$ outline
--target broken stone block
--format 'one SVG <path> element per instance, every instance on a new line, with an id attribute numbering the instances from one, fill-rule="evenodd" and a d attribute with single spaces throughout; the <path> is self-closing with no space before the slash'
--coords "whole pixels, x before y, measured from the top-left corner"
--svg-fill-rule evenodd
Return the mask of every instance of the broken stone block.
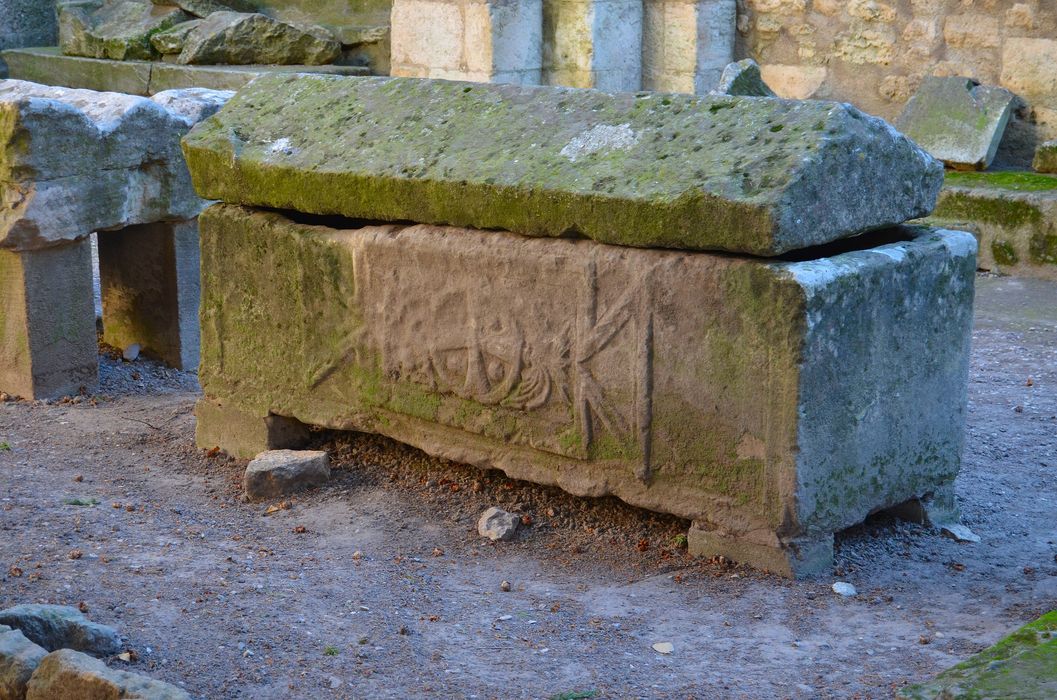
<path id="1" fill-rule="evenodd" d="M 641 89 L 642 0 L 543 0 L 543 80 L 545 84 L 615 91 L 633 91 Z"/>
<path id="2" fill-rule="evenodd" d="M 67 606 L 35 604 L 22 604 L 0 611 L 0 622 L 20 631 L 30 640 L 47 650 L 70 649 L 103 657 L 118 653 L 122 648 L 120 637 L 114 628 L 90 621 L 85 615 L 75 608 Z"/>
<path id="3" fill-rule="evenodd" d="M 178 143 L 197 118 L 208 116 L 229 94 L 198 90 L 161 94 L 151 99 L 116 93 L 106 93 L 49 86 L 15 80 L 0 81 L 0 243 L 0 248 L 28 250 L 80 239 L 91 232 L 159 221 L 193 219 L 206 203 L 195 195 Z"/>
<path id="4" fill-rule="evenodd" d="M 480 517 L 477 524 L 477 529 L 480 536 L 486 537 L 492 541 L 504 541 L 513 539 L 520 525 L 520 518 L 515 514 L 510 513 L 497 507 L 490 507 Z"/>
<path id="5" fill-rule="evenodd" d="M 195 437 L 197 448 L 207 450 L 222 448 L 227 454 L 240 459 L 249 459 L 265 451 L 281 449 L 295 449 L 305 445 L 309 436 L 307 428 L 298 421 L 280 416 L 265 414 L 261 416 L 233 406 L 229 403 L 202 398 L 196 403 L 195 412 L 197 421 Z"/>
<path id="6" fill-rule="evenodd" d="M 28 681 L 34 671 L 48 652 L 41 647 L 28 640 L 21 631 L 4 628 L 0 630 L 0 700 L 24 700 Z"/>
<path id="7" fill-rule="evenodd" d="M 642 38 L 643 90 L 705 94 L 717 84 L 725 67 L 734 60 L 734 48 L 736 32 L 736 0 L 644 0 L 643 39 Z"/>
<path id="8" fill-rule="evenodd" d="M 1032 166 L 1035 171 L 1041 173 L 1057 173 L 1057 140 L 1053 140 L 1042 143 L 1038 146 L 1035 153 Z"/>
<path id="9" fill-rule="evenodd" d="M 929 682 L 904 688 L 897 693 L 898 700 L 944 700 L 948 698 L 1051 698 L 1057 688 L 1057 611 L 1053 611 L 1026 625 L 994 645 L 944 672 Z"/>
<path id="10" fill-rule="evenodd" d="M 78 56 L 119 60 L 150 60 L 158 55 L 151 45 L 151 36 L 193 18 L 172 5 L 158 5 L 138 0 L 115 0 L 101 4 L 89 2 L 58 3 L 60 46 L 64 54 Z"/>
<path id="11" fill-rule="evenodd" d="M 717 95 L 775 97 L 776 95 L 764 82 L 758 64 L 751 58 L 729 64 L 724 68 L 718 86 L 709 93 Z"/>
<path id="12" fill-rule="evenodd" d="M 394 0 L 391 17 L 391 74 L 395 76 L 519 84 L 536 84 L 540 83 L 543 57 L 542 38 L 543 9 L 541 0 Z"/>
<path id="13" fill-rule="evenodd" d="M 49 654 L 41 661 L 28 684 L 26 700 L 55 700 L 59 698 L 67 698 L 81 700 L 113 700 L 119 698 L 134 700 L 191 700 L 191 696 L 185 691 L 173 685 L 141 675 L 110 668 L 102 661 L 70 649 L 62 649 Z"/>
<path id="14" fill-rule="evenodd" d="M 81 390 L 94 391 L 98 384 L 96 330 L 94 320 L 91 252 L 89 238 L 43 249 L 27 251 L 0 250 L 0 391 L 30 399 L 45 399 L 76 394 Z"/>
<path id="15" fill-rule="evenodd" d="M 181 53 L 191 32 L 201 24 L 202 19 L 193 19 L 176 25 L 162 32 L 154 34 L 151 38 L 152 45 L 159 54 L 166 55 L 172 55 Z"/>
<path id="16" fill-rule="evenodd" d="M 927 77 L 895 122 L 896 127 L 936 158 L 954 169 L 984 170 L 994 158 L 1011 114 L 1015 96 L 1003 88 L 982 85 L 966 77 Z"/>
<path id="17" fill-rule="evenodd" d="M 227 11 L 252 12 L 254 4 L 245 0 L 225 0 L 225 2 L 218 2 L 214 0 L 151 0 L 157 5 L 173 5 L 198 18 L 204 18 L 216 12 Z"/>
<path id="18" fill-rule="evenodd" d="M 186 370 L 197 368 L 199 339 L 198 320 L 199 289 L 197 221 L 191 221 L 140 225 L 98 234 L 98 244 L 103 312 L 103 341 L 115 347 L 123 348 L 137 344 L 144 354 L 160 359 L 170 366 Z"/>
<path id="19" fill-rule="evenodd" d="M 328 481 L 330 476 L 329 459 L 325 451 L 272 450 L 260 454 L 248 464 L 243 480 L 244 496 L 248 501 L 256 501 L 279 497 L 324 484 Z"/>
<path id="20" fill-rule="evenodd" d="M 404 79 L 353 79 L 305 75 L 263 77 L 244 88 L 215 117 L 202 123 L 182 141 L 197 190 L 203 197 L 237 203 L 385 221 L 404 220 L 506 230 L 532 236 L 579 236 L 618 245 L 724 250 L 770 256 L 845 237 L 929 213 L 942 183 L 942 166 L 886 123 L 844 104 L 639 93 L 606 93 L 504 85 L 475 85 Z"/>
<path id="21" fill-rule="evenodd" d="M 597 245 L 584 240 L 525 237 L 513 233 L 403 224 L 335 228 L 232 205 L 214 205 L 201 216 L 203 301 L 201 382 L 206 398 L 257 416 L 274 415 L 333 429 L 381 433 L 436 455 L 592 497 L 615 495 L 628 503 L 697 521 L 714 541 L 741 543 L 743 560 L 792 575 L 805 575 L 827 563 L 833 533 L 861 521 L 871 512 L 952 487 L 962 450 L 976 243 L 970 234 L 904 227 L 779 259 Z M 212 418 L 200 412 L 198 431 L 221 431 Z"/>
<path id="22" fill-rule="evenodd" d="M 341 46 L 328 31 L 320 27 L 296 27 L 270 18 L 262 14 L 223 11 L 212 13 L 193 29 L 186 38 L 183 49 L 177 60 L 180 64 L 230 64 L 239 65 L 262 64 L 290 65 L 294 64 L 317 65 L 333 63 L 341 54 Z"/>

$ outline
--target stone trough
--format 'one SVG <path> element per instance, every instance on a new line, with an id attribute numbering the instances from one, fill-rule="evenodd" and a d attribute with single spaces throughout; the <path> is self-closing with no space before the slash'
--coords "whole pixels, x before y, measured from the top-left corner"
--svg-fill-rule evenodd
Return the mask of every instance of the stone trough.
<path id="1" fill-rule="evenodd" d="M 162 92 L 152 98 L 52 87 L 16 80 L 0 81 L 0 391 L 28 398 L 52 398 L 95 388 L 98 378 L 90 235 L 98 231 L 105 341 L 120 348 L 134 343 L 175 367 L 193 368 L 198 362 L 198 250 L 196 217 L 207 203 L 194 193 L 178 142 L 193 124 L 216 111 L 231 93 L 194 89 Z"/>
<path id="2" fill-rule="evenodd" d="M 886 125 L 845 105 L 754 98 L 612 95 L 591 91 L 419 81 L 300 76 L 258 79 L 183 140 L 198 193 L 222 201 L 202 214 L 202 399 L 198 408 L 197 443 L 246 457 L 267 449 L 297 447 L 307 425 L 381 433 L 434 454 L 589 496 L 616 495 L 625 502 L 694 520 L 689 540 L 694 554 L 724 556 L 793 577 L 823 571 L 832 561 L 833 534 L 879 510 L 913 503 L 919 517 L 954 518 L 953 487 L 962 448 L 976 242 L 970 234 L 896 224 L 930 211 L 943 178 L 939 164 Z"/>

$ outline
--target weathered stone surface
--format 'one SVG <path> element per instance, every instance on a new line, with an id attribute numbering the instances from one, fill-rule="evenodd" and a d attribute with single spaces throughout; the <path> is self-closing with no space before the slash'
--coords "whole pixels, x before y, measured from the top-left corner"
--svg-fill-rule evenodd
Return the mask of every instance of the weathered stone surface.
<path id="1" fill-rule="evenodd" d="M 75 608 L 67 606 L 35 604 L 23 604 L 0 611 L 0 622 L 20 631 L 29 639 L 47 650 L 70 649 L 100 656 L 106 656 L 118 653 L 122 649 L 120 637 L 114 628 L 90 621 L 85 615 Z"/>
<path id="2" fill-rule="evenodd" d="M 319 27 L 300 28 L 274 20 L 258 13 L 225 12 L 212 13 L 191 31 L 177 60 L 183 64 L 278 64 L 282 65 L 301 64 L 317 65 L 331 63 L 340 56 L 341 46 L 327 31 Z"/>
<path id="3" fill-rule="evenodd" d="M 238 90 L 253 79 L 270 72 L 316 72 L 339 75 L 368 75 L 368 67 L 356 65 L 296 66 L 195 66 L 143 61 L 119 61 L 63 56 L 55 48 L 8 50 L 0 54 L 9 64 L 10 77 L 43 84 L 147 96 L 163 91 L 196 87 L 217 90 Z"/>
<path id="4" fill-rule="evenodd" d="M 543 0 L 543 80 L 544 84 L 598 89 L 609 91 L 632 91 L 640 89 L 642 84 L 642 0 Z"/>
<path id="5" fill-rule="evenodd" d="M 253 12 L 253 5 L 245 0 L 227 0 L 220 2 L 213 0 L 151 0 L 157 5 L 173 5 L 196 17 L 202 18 L 207 17 L 215 12 L 226 11 Z"/>
<path id="6" fill-rule="evenodd" d="M 0 50 L 31 46 L 49 46 L 57 43 L 57 26 L 54 0 L 42 0 L 38 2 L 9 2 L 0 4 Z M 7 77 L 5 63 L 0 53 L 0 78 Z"/>
<path id="7" fill-rule="evenodd" d="M 191 700 L 191 696 L 185 691 L 173 685 L 141 675 L 109 668 L 101 661 L 69 649 L 63 649 L 47 655 L 41 662 L 28 685 L 27 700 L 55 700 L 59 698 L 67 698 L 81 700 Z"/>
<path id="8" fill-rule="evenodd" d="M 735 0 L 644 0 L 643 47 L 643 89 L 676 92 L 704 94 L 716 85 L 725 66 L 734 60 L 737 6 Z"/>
<path id="9" fill-rule="evenodd" d="M 33 672 L 48 652 L 44 649 L 30 641 L 19 631 L 6 628 L 0 631 L 0 700 L 24 700 L 27 684 Z"/>
<path id="10" fill-rule="evenodd" d="M 923 215 L 931 210 L 942 181 L 941 165 L 882 121 L 840 104 L 722 97 L 633 94 L 398 79 L 267 76 L 242 89 L 221 112 L 195 129 L 182 143 L 200 195 L 229 202 L 380 220 L 407 220 L 509 230 L 532 236 L 582 235 L 601 242 L 626 245 L 721 250 L 774 255 Z"/>
<path id="11" fill-rule="evenodd" d="M 751 58 L 728 64 L 723 71 L 718 86 L 709 94 L 720 95 L 773 97 L 777 96 L 763 80 L 759 65 Z"/>
<path id="12" fill-rule="evenodd" d="M 394 225 L 341 230 L 292 222 L 278 214 L 217 204 L 200 217 L 203 280 L 201 382 L 206 396 L 254 416 L 285 415 L 306 424 L 381 433 L 441 456 L 589 496 L 616 495 L 629 503 L 697 520 L 710 531 L 785 556 L 805 542 L 819 543 L 873 511 L 950 487 L 958 470 L 963 432 L 975 243 L 969 234 L 904 228 L 843 244 L 850 252 L 796 262 L 597 245 L 583 240 L 533 238 L 500 232 Z M 880 237 L 877 247 L 855 250 Z"/>
<path id="13" fill-rule="evenodd" d="M 979 264 L 981 268 L 1007 274 L 1057 279 L 1057 177 L 1027 172 L 993 172 L 979 173 L 959 172 L 949 174 L 933 215 L 923 221 L 932 224 L 970 231 L 978 238 L 980 246 Z"/>
<path id="14" fill-rule="evenodd" d="M 1042 143 L 1037 147 L 1033 161 L 1033 168 L 1036 172 L 1045 173 L 1053 173 L 1057 174 L 1057 140 L 1052 140 Z"/>
<path id="15" fill-rule="evenodd" d="M 186 220 L 195 217 L 206 203 L 195 195 L 178 143 L 197 118 L 208 115 L 227 95 L 203 91 L 160 94 L 153 100 L 136 96 L 54 87 L 14 80 L 0 81 L 0 224 L 0 247 L 18 250 L 34 249 L 78 239 L 94 231 L 168 220 Z"/>
<path id="16" fill-rule="evenodd" d="M 60 46 L 64 54 L 70 55 L 121 60 L 134 59 L 146 60 L 158 56 L 151 44 L 151 36 L 193 18 L 177 7 L 157 5 L 139 0 L 114 0 L 106 3 L 81 2 L 59 3 L 59 19 Z"/>
<path id="17" fill-rule="evenodd" d="M 905 688 L 898 693 L 899 700 L 942 700 L 958 698 L 1018 698 L 1029 700 L 1057 697 L 1057 611 L 1053 611 L 1028 624 L 984 651 L 942 673 L 930 682 Z"/>
<path id="18" fill-rule="evenodd" d="M 542 38 L 543 17 L 542 0 L 394 0 L 391 18 L 391 73 L 395 76 L 523 84 L 540 83 L 543 57 Z"/>
<path id="19" fill-rule="evenodd" d="M 896 126 L 931 154 L 952 168 L 983 170 L 990 164 L 994 157 L 1009 119 L 1015 96 L 1003 88 L 980 85 L 971 79 L 958 77 L 946 78 L 928 77 L 896 121 Z"/>
<path id="20" fill-rule="evenodd" d="M 195 438 L 197 447 L 206 450 L 222 447 L 227 454 L 242 459 L 250 459 L 263 452 L 271 450 L 299 448 L 307 442 L 309 435 L 307 427 L 294 419 L 267 414 L 257 415 L 224 402 L 208 399 L 201 399 L 196 403 L 195 412 L 197 420 Z"/>
<path id="21" fill-rule="evenodd" d="M 477 524 L 477 529 L 480 536 L 485 537 L 493 541 L 504 541 L 513 539 L 520 525 L 520 516 L 510 513 L 497 507 L 489 507 L 480 517 Z"/>
<path id="22" fill-rule="evenodd" d="M 191 32 L 202 23 L 202 19 L 194 19 L 176 25 L 164 31 L 152 35 L 151 44 L 158 53 L 164 55 L 171 55 L 181 53 Z"/>
<path id="23" fill-rule="evenodd" d="M 193 221 L 147 224 L 99 234 L 98 244 L 103 312 L 103 341 L 115 347 L 124 348 L 136 343 L 144 354 L 161 360 L 172 367 L 188 370 L 197 369 L 199 342 L 198 314 L 199 292 L 199 260 L 197 222 Z"/>
<path id="24" fill-rule="evenodd" d="M 250 462 L 245 472 L 243 481 L 244 497 L 250 501 L 256 501 L 279 497 L 324 484 L 328 481 L 330 476 L 329 459 L 325 451 L 301 451 L 284 449 L 263 452 Z"/>
<path id="25" fill-rule="evenodd" d="M 92 265 L 89 239 L 85 239 L 39 250 L 17 252 L 0 249 L 0 391 L 30 399 L 44 399 L 76 394 L 83 388 L 93 392 L 98 384 L 97 359 L 98 351 L 93 309 Z"/>

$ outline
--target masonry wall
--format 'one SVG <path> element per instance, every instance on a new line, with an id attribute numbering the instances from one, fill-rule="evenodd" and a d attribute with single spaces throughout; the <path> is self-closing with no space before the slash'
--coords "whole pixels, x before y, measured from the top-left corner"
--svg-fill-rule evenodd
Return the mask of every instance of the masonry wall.
<path id="1" fill-rule="evenodd" d="M 57 41 L 57 28 L 54 0 L 0 0 L 0 50 L 14 48 L 56 45 Z M 0 58 L 0 78 L 6 77 L 7 69 L 4 61 Z"/>
<path id="2" fill-rule="evenodd" d="M 765 80 L 782 96 L 801 98 L 811 97 L 849 101 L 869 112 L 888 118 L 895 117 L 926 75 L 966 75 L 983 83 L 1003 85 L 1028 102 L 1021 116 L 1038 127 L 1039 136 L 1057 137 L 1057 0 L 739 0 L 736 53 L 740 57 L 753 57 L 761 64 Z"/>

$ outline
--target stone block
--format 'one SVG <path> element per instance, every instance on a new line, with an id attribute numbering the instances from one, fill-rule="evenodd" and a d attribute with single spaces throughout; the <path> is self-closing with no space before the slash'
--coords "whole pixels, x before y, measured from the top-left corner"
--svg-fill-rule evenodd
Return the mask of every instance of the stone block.
<path id="1" fill-rule="evenodd" d="M 341 54 L 341 45 L 326 29 L 316 26 L 298 27 L 278 21 L 258 13 L 214 12 L 200 22 L 188 34 L 176 62 L 183 64 L 220 64 L 243 65 L 271 64 L 280 65 L 322 65 L 334 62 Z"/>
<path id="2" fill-rule="evenodd" d="M 1045 173 L 1053 173 L 1057 174 L 1057 140 L 1051 140 L 1039 144 L 1035 152 L 1032 167 L 1036 172 Z"/>
<path id="3" fill-rule="evenodd" d="M 201 88 L 222 91 L 237 90 L 261 75 L 271 72 L 316 72 L 339 75 L 368 75 L 368 67 L 357 65 L 296 66 L 196 66 L 144 61 L 120 61 L 63 56 L 54 48 L 8 50 L 1 54 L 10 67 L 10 78 L 50 85 L 101 91 L 109 91 L 145 96 L 176 89 Z"/>
<path id="4" fill-rule="evenodd" d="M 543 0 L 543 80 L 544 84 L 597 89 L 609 91 L 636 91 L 642 87 L 642 26 L 643 0 Z"/>
<path id="5" fill-rule="evenodd" d="M 643 88 L 649 90 L 704 94 L 716 86 L 726 65 L 733 61 L 736 30 L 736 0 L 644 0 L 643 37 L 642 44 Z"/>
<path id="6" fill-rule="evenodd" d="M 90 1 L 62 2 L 58 4 L 59 42 L 63 54 L 96 58 L 147 60 L 159 56 L 151 44 L 151 36 L 180 23 L 191 20 L 192 16 L 173 6 L 165 6 L 137 0 L 112 0 L 104 3 Z"/>
<path id="7" fill-rule="evenodd" d="M 324 484 L 330 479 L 329 459 L 325 451 L 272 450 L 259 453 L 247 466 L 243 480 L 244 498 L 249 501 L 257 501 L 280 497 Z"/>
<path id="8" fill-rule="evenodd" d="M 105 93 L 41 85 L 17 80 L 0 81 L 0 227 L 0 248 L 27 250 L 78 239 L 92 232 L 150 222 L 193 219 L 206 203 L 195 195 L 178 142 L 197 119 L 206 115 L 228 96 L 199 91 L 179 95 L 158 95 L 156 100 L 116 93 Z"/>
<path id="9" fill-rule="evenodd" d="M 1057 611 L 1051 611 L 1016 631 L 992 646 L 947 670 L 929 682 L 904 688 L 897 693 L 897 700 L 943 700 L 947 698 L 1005 698 L 1042 699 L 1057 696 Z"/>
<path id="10" fill-rule="evenodd" d="M 583 240 L 532 238 L 509 233 L 417 225 L 379 225 L 339 229 L 231 205 L 214 205 L 201 216 L 203 357 L 199 378 L 207 398 L 252 416 L 278 415 L 327 428 L 381 433 L 439 456 L 593 497 L 615 495 L 628 503 L 698 521 L 715 541 L 740 542 L 746 561 L 799 576 L 806 567 L 776 565 L 804 543 L 824 548 L 832 534 L 877 510 L 949 488 L 958 472 L 963 436 L 976 244 L 970 234 L 903 227 L 777 260 L 607 246 Z M 199 412 L 199 432 L 223 430 L 223 417 Z"/>
<path id="11" fill-rule="evenodd" d="M 620 245 L 721 250 L 772 256 L 904 221 L 930 212 L 943 179 L 941 165 L 884 122 L 844 104 L 727 97 L 618 93 L 504 85 L 471 85 L 441 81 L 303 76 L 266 76 L 245 87 L 216 116 L 200 124 L 182 143 L 196 188 L 203 197 L 234 203 L 385 221 L 414 221 L 506 230 L 532 236 L 580 236 Z"/>
<path id="12" fill-rule="evenodd" d="M 540 83 L 543 57 L 542 40 L 542 0 L 394 0 L 391 18 L 391 74 L 396 76 L 526 84 Z"/>
<path id="13" fill-rule="evenodd" d="M 978 238 L 980 250 L 978 265 L 983 269 L 1001 273 L 1057 280 L 1057 177 L 1029 172 L 954 172 L 949 174 L 934 212 L 925 222 L 934 225 L 957 228 L 971 232 Z"/>
<path id="14" fill-rule="evenodd" d="M 0 51 L 27 46 L 50 46 L 57 43 L 57 34 L 56 11 L 54 0 L 42 0 L 35 2 L 8 2 L 0 4 Z M 0 53 L 0 78 L 7 77 L 5 63 Z"/>
<path id="15" fill-rule="evenodd" d="M 78 393 L 82 388 L 92 392 L 98 384 L 96 330 L 94 321 L 91 253 L 89 239 L 85 238 L 55 247 L 29 251 L 0 250 L 0 391 L 32 399 L 54 398 Z"/>
<path id="16" fill-rule="evenodd" d="M 22 632 L 28 639 L 49 651 L 61 649 L 71 649 L 104 657 L 121 652 L 122 646 L 118 633 L 111 627 L 93 622 L 77 609 L 69 606 L 34 604 L 22 604 L 0 611 L 0 622 Z"/>
<path id="17" fill-rule="evenodd" d="M 293 419 L 267 414 L 259 415 L 237 407 L 230 403 L 201 398 L 196 404 L 195 413 L 197 420 L 195 438 L 197 448 L 206 450 L 221 448 L 229 455 L 242 459 L 248 459 L 268 450 L 299 448 L 307 442 L 308 432 L 306 426 Z"/>
<path id="18" fill-rule="evenodd" d="M 59 698 L 82 700 L 114 700 L 120 698 L 140 700 L 191 700 L 191 696 L 185 691 L 175 686 L 142 675 L 109 668 L 101 661 L 73 650 L 63 649 L 47 655 L 40 663 L 30 680 L 27 690 L 26 700 L 55 700 Z"/>
<path id="19" fill-rule="evenodd" d="M 773 97 L 777 96 L 764 81 L 761 74 L 760 67 L 752 58 L 730 64 L 724 69 L 717 87 L 709 93 L 719 95 L 744 96 Z"/>
<path id="20" fill-rule="evenodd" d="M 48 651 L 30 641 L 19 630 L 0 629 L 0 700 L 24 700 L 28 681 Z"/>
<path id="21" fill-rule="evenodd" d="M 826 82 L 828 75 L 828 69 L 823 66 L 810 66 L 771 64 L 761 66 L 761 76 L 764 82 L 776 92 L 780 97 L 801 100 L 814 98 Z"/>
<path id="22" fill-rule="evenodd" d="M 198 364 L 199 330 L 198 326 L 199 282 L 199 259 L 197 221 L 140 225 L 98 234 L 98 246 L 103 312 L 103 341 L 115 347 L 124 348 L 136 343 L 141 347 L 143 354 L 159 359 L 171 366 L 186 370 L 196 369 Z"/>
<path id="23" fill-rule="evenodd" d="M 1015 98 L 1013 94 L 1002 88 L 981 85 L 970 79 L 962 77 L 941 78 L 927 77 L 894 124 L 932 155 L 951 167 L 958 169 L 984 170 L 994 158 L 1010 118 Z"/>

